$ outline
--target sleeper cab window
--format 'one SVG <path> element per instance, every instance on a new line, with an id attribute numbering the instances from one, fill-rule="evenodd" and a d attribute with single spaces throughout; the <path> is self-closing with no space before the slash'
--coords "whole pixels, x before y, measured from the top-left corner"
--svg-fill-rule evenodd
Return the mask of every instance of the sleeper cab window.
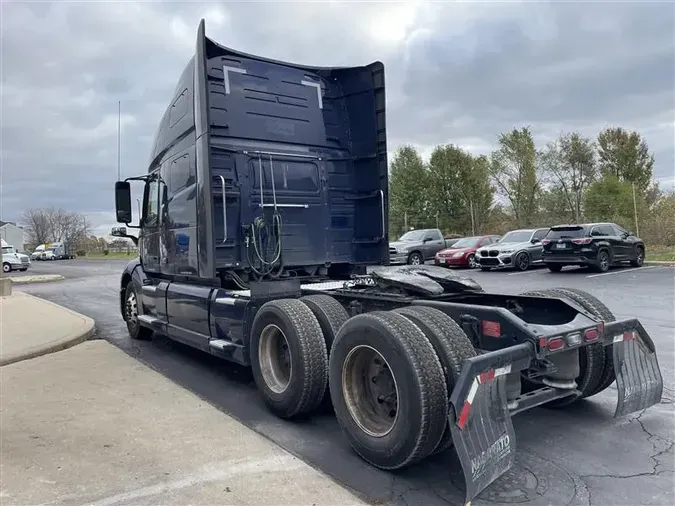
<path id="1" fill-rule="evenodd" d="M 319 189 L 319 176 L 317 164 L 310 162 L 300 161 L 272 160 L 272 166 L 269 159 L 262 160 L 263 186 L 265 192 L 273 190 L 271 173 L 274 172 L 274 190 L 281 193 L 292 192 L 316 193 Z M 259 191 L 260 185 L 260 161 L 257 159 L 251 159 L 249 166 L 250 172 L 255 185 L 255 189 Z"/>
<path id="2" fill-rule="evenodd" d="M 176 99 L 172 105 L 170 111 L 169 126 L 172 127 L 186 115 L 188 108 L 188 91 L 186 87 L 182 92 Z"/>

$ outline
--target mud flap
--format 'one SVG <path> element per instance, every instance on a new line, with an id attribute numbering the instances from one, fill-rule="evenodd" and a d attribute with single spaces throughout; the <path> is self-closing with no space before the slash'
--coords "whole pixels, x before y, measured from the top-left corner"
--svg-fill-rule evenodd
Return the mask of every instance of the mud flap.
<path id="1" fill-rule="evenodd" d="M 522 370 L 529 365 L 531 349 L 528 345 L 520 345 L 510 348 L 477 356 L 467 361 L 450 399 L 452 406 L 449 423 L 455 450 L 461 464 L 465 483 L 465 504 L 467 504 L 513 465 L 515 457 L 515 433 L 507 405 L 506 386 L 506 375 L 513 371 Z"/>
<path id="2" fill-rule="evenodd" d="M 605 332 L 613 336 L 612 341 L 613 356 L 618 394 L 618 400 L 614 416 L 619 417 L 627 414 L 645 409 L 661 401 L 663 386 L 663 381 L 653 342 L 637 319 L 619 322 L 623 328 L 614 329 L 614 324 L 606 324 Z"/>

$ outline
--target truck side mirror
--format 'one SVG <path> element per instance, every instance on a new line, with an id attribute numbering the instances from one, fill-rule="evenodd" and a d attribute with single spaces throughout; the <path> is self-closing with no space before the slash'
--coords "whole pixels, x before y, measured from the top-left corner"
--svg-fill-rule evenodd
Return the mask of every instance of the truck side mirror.
<path id="1" fill-rule="evenodd" d="M 130 183 L 127 181 L 117 181 L 115 184 L 115 194 L 116 216 L 117 223 L 123 223 L 127 224 L 132 221 L 131 192 Z"/>
<path id="2" fill-rule="evenodd" d="M 123 237 L 127 236 L 127 232 L 126 227 L 113 227 L 111 231 L 111 235 L 117 237 Z"/>

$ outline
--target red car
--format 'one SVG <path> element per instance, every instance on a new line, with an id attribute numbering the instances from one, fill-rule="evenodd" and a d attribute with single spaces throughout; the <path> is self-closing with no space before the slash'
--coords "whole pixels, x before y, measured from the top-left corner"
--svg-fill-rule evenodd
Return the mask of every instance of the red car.
<path id="1" fill-rule="evenodd" d="M 490 235 L 482 236 L 468 237 L 461 239 L 452 245 L 452 247 L 439 251 L 435 256 L 435 265 L 453 267 L 464 267 L 473 268 L 477 267 L 475 260 L 475 253 L 478 248 L 489 245 L 498 241 L 501 236 Z"/>

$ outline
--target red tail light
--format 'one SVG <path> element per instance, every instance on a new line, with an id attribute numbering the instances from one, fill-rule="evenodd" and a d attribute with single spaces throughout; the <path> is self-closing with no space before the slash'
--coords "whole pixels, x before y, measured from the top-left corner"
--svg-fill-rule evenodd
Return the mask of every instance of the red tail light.
<path id="1" fill-rule="evenodd" d="M 593 328 L 594 329 L 589 329 L 585 331 L 584 336 L 585 341 L 589 342 L 597 340 L 599 336 L 599 333 L 597 329 Z"/>
<path id="2" fill-rule="evenodd" d="M 551 241 L 547 239 L 544 239 L 541 241 L 542 245 L 548 245 Z"/>
<path id="3" fill-rule="evenodd" d="M 564 339 L 561 337 L 553 337 L 555 338 L 550 338 L 548 341 L 548 347 L 549 351 L 555 351 L 563 348 L 565 344 Z"/>
<path id="4" fill-rule="evenodd" d="M 592 241 L 592 239 L 590 238 L 578 238 L 576 239 L 572 239 L 571 242 L 575 244 L 580 245 L 590 244 Z"/>

